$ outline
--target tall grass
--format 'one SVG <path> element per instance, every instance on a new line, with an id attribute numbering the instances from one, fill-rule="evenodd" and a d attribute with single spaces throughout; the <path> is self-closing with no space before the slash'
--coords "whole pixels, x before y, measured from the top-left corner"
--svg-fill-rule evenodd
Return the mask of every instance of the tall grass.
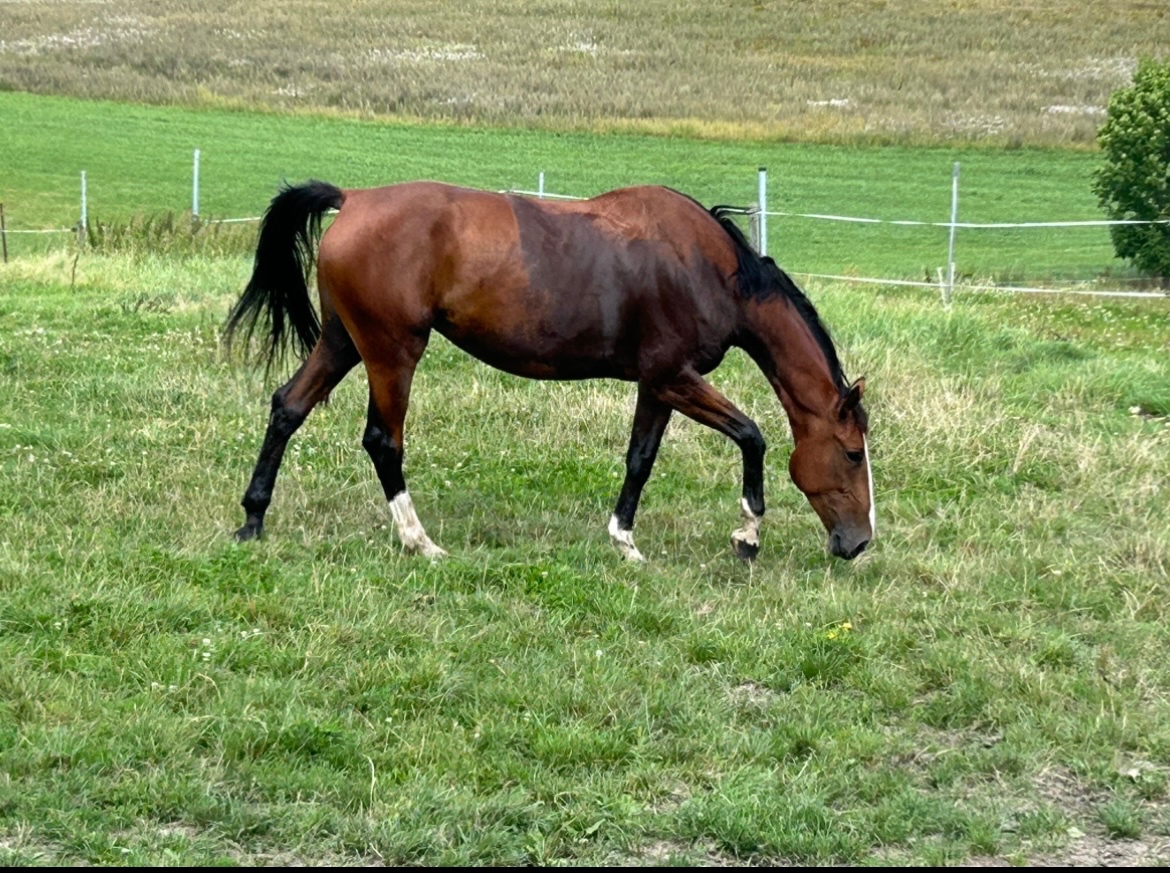
<path id="1" fill-rule="evenodd" d="M 101 255 L 122 254 L 183 258 L 197 256 L 212 258 L 252 255 L 255 247 L 257 228 L 246 223 L 230 223 L 169 211 L 136 215 L 125 221 L 106 222 L 99 219 L 87 223 L 83 246 L 90 252 Z"/>
<path id="2" fill-rule="evenodd" d="M 272 0 L 201 7 L 197 15 L 184 3 L 125 0 L 115 10 L 95 4 L 8 4 L 0 50 L 0 89 L 136 102 L 285 109 L 573 130 L 632 130 L 726 138 L 778 138 L 825 142 L 1090 145 L 1110 91 L 1128 80 L 1138 56 L 1164 54 L 1170 41 L 1170 24 L 1159 4 L 1129 0 L 1044 0 L 1019 7 L 994 0 L 966 0 L 943 8 L 928 0 L 709 3 L 702 0 L 652 0 L 636 4 L 471 0 L 458 7 L 422 0 L 393 4 L 361 0 L 292 6 Z"/>
<path id="3" fill-rule="evenodd" d="M 273 387 L 221 354 L 218 327 L 247 273 L 246 259 L 85 254 L 21 260 L 0 272 L 0 393 L 0 859 L 9 864 L 416 863 L 643 863 L 954 864 L 976 855 L 1061 866 L 1090 840 L 1118 847 L 1130 837 L 1163 864 L 1170 754 L 1167 606 L 1170 546 L 1162 505 L 1170 480 L 1170 400 L 1163 306 L 962 298 L 945 311 L 932 296 L 815 285 L 809 290 L 835 334 L 848 373 L 867 376 L 879 531 L 873 549 L 852 565 L 829 560 L 815 516 L 784 473 L 789 444 L 782 411 L 746 357 L 733 354 L 714 378 L 759 423 L 770 441 L 763 553 L 753 566 L 730 555 L 740 461 L 727 441 L 683 421 L 672 423 L 638 520 L 646 567 L 627 566 L 610 547 L 603 527 L 620 481 L 633 396 L 619 383 L 545 385 L 500 375 L 434 338 L 417 376 L 407 431 L 407 478 L 429 532 L 453 557 L 437 564 L 401 556 L 360 440 L 366 398 L 362 374 L 354 374 L 290 444 L 264 541 L 243 547 L 230 541 Z"/>

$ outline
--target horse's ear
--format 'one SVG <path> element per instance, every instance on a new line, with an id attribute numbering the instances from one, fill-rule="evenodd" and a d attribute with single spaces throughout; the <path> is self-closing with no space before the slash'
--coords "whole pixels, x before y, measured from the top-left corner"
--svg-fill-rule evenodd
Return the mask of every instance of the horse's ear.
<path id="1" fill-rule="evenodd" d="M 847 390 L 841 401 L 839 412 L 839 418 L 844 419 L 854 411 L 862 399 L 864 393 L 865 383 L 865 378 L 861 377 L 854 382 Z"/>

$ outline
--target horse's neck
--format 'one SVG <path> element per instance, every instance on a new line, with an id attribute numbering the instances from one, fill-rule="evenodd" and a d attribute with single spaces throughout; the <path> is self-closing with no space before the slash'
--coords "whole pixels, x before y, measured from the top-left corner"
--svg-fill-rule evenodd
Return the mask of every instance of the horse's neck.
<path id="1" fill-rule="evenodd" d="M 839 401 L 840 394 L 828 361 L 810 326 L 787 298 L 779 295 L 763 301 L 753 301 L 747 304 L 747 331 L 757 348 L 753 355 L 776 392 L 787 414 L 795 436 L 799 439 L 806 430 L 810 420 L 828 415 Z"/>

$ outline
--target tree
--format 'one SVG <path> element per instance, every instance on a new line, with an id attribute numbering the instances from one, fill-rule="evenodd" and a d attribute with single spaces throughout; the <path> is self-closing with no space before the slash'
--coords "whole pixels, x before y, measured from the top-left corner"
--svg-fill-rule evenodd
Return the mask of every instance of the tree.
<path id="1" fill-rule="evenodd" d="M 1098 140 L 1106 161 L 1094 174 L 1092 187 L 1102 207 L 1112 220 L 1170 220 L 1170 59 L 1160 63 L 1150 59 L 1140 61 L 1131 86 L 1114 91 L 1109 102 L 1107 119 L 1098 132 Z M 1164 285 L 1170 282 L 1170 223 L 1115 225 L 1110 228 L 1116 254 L 1144 272 L 1159 278 Z"/>

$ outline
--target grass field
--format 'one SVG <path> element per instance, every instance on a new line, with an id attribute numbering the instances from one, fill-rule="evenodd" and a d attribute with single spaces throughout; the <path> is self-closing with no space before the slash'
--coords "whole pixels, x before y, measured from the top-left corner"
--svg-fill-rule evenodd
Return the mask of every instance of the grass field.
<path id="1" fill-rule="evenodd" d="M 1091 145 L 1110 92 L 1127 81 L 1141 55 L 1164 56 L 1170 41 L 1170 16 L 1162 3 L 1145 0 L 1034 0 L 1024 6 L 996 0 L 961 0 L 941 6 L 930 0 L 818 0 L 802 4 L 772 0 L 645 0 L 637 4 L 598 0 L 466 0 L 456 8 L 432 0 L 299 2 L 213 0 L 194 8 L 176 0 L 69 3 L 29 0 L 6 4 L 0 51 L 0 89 L 149 103 L 253 106 L 566 130 L 637 130 L 728 138 L 778 138 L 825 142 Z"/>
<path id="2" fill-rule="evenodd" d="M 201 148 L 201 213 L 211 217 L 257 216 L 281 181 L 318 177 L 353 187 L 430 177 L 488 189 L 535 188 L 538 172 L 545 171 L 549 190 L 583 197 L 628 184 L 659 183 L 674 186 L 708 203 L 748 204 L 756 200 L 756 168 L 769 167 L 771 209 L 797 212 L 930 221 L 949 221 L 952 163 L 962 163 L 960 220 L 974 222 L 1089 220 L 1102 218 L 1088 181 L 1100 158 L 1090 153 L 1051 149 L 857 148 L 745 141 L 723 142 L 627 134 L 545 133 L 515 129 L 407 125 L 368 121 L 136 106 L 0 93 L 0 150 L 7 158 L 0 190 L 10 228 L 69 227 L 79 219 L 79 171 L 86 170 L 91 224 L 190 208 L 193 148 Z M 946 229 L 771 218 L 769 251 L 792 271 L 933 280 L 947 253 Z M 1095 227 L 959 231 L 956 250 L 960 277 L 1012 283 L 1104 278 L 1112 287 L 1131 275 L 1115 257 L 1105 228 Z M 62 237 L 11 235 L 13 255 L 61 243 Z"/>
<path id="3" fill-rule="evenodd" d="M 291 444 L 263 542 L 241 547 L 231 540 L 272 387 L 220 353 L 218 326 L 247 274 L 244 258 L 60 255 L 22 258 L 0 272 L 0 665 L 0 861 L 7 864 L 642 863 L 954 864 L 971 857 L 1046 864 L 1170 861 L 1170 644 L 1168 640 L 1170 405 L 1165 306 L 969 298 L 944 311 L 933 296 L 815 286 L 810 291 L 836 335 L 848 373 L 868 377 L 879 538 L 862 559 L 846 565 L 825 556 L 819 523 L 785 474 L 789 442 L 782 412 L 744 356 L 731 356 L 716 382 L 758 420 L 770 442 L 763 552 L 754 566 L 737 562 L 726 541 L 737 520 L 738 457 L 726 441 L 685 422 L 673 423 L 639 515 L 638 540 L 651 562 L 628 567 L 609 546 L 604 528 L 619 483 L 633 393 L 623 384 L 548 385 L 509 378 L 474 363 L 436 338 L 419 373 L 408 423 L 407 476 L 427 529 L 453 556 L 440 564 L 401 557 L 360 440 L 365 379 L 355 373 Z"/>
<path id="4" fill-rule="evenodd" d="M 87 171 L 91 238 L 10 234 L 13 262 L 0 266 L 0 831 L 0 865 L 672 864 L 1165 866 L 1170 863 L 1170 525 L 1170 354 L 1167 301 L 1098 302 L 963 294 L 946 310 L 933 293 L 809 283 L 851 376 L 866 375 L 878 515 L 878 539 L 856 563 L 829 559 L 818 520 L 785 474 L 790 442 L 782 409 L 745 356 L 732 354 L 713 380 L 760 423 L 770 447 L 762 556 L 749 566 L 732 557 L 741 461 L 728 441 L 687 422 L 673 421 L 637 520 L 644 567 L 623 563 L 604 532 L 624 466 L 633 390 L 618 383 L 560 385 L 520 381 L 478 365 L 436 337 L 417 375 L 407 431 L 406 475 L 423 523 L 451 558 L 438 564 L 402 556 L 361 440 L 365 376 L 355 372 L 289 445 L 263 542 L 233 543 L 274 384 L 221 351 L 221 321 L 246 280 L 256 225 L 190 225 L 191 151 L 201 149 L 203 217 L 258 216 L 283 178 L 366 186 L 426 177 L 490 189 L 535 186 L 581 197 L 629 184 L 666 183 L 711 204 L 754 201 L 757 166 L 769 167 L 773 210 L 945 222 L 953 162 L 963 164 L 959 219 L 974 222 L 1100 219 L 1089 185 L 1104 104 L 1144 54 L 1165 57 L 1170 23 L 1164 4 L 1129 0 L 959 0 L 944 7 L 921 0 L 518 2 L 272 2 L 24 1 L 0 5 L 0 196 L 9 229 L 65 228 L 78 222 L 78 174 Z M 789 271 L 932 279 L 946 258 L 946 230 L 772 219 L 768 249 Z M 959 277 L 1011 282 L 1132 280 L 1100 228 L 959 232 Z"/>

